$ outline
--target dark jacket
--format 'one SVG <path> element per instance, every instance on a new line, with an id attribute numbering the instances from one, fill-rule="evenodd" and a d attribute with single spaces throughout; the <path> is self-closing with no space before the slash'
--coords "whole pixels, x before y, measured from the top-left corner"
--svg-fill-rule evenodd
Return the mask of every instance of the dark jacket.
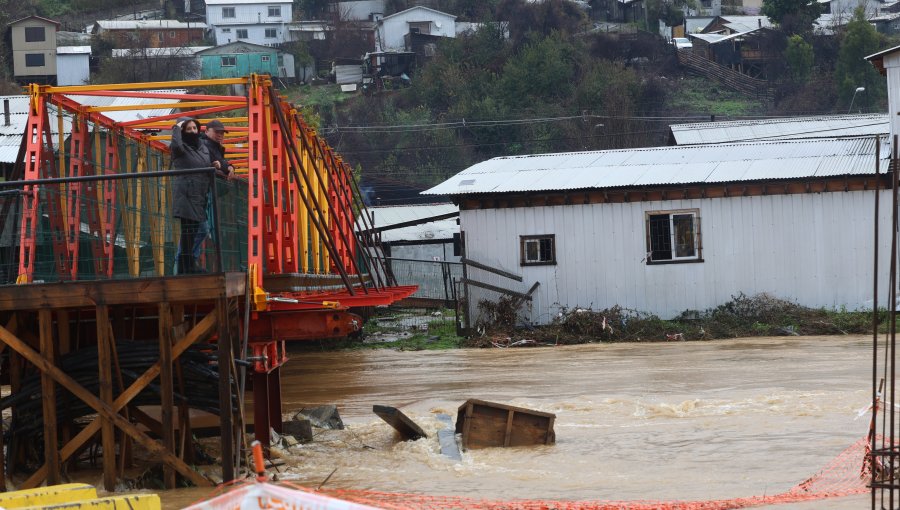
<path id="1" fill-rule="evenodd" d="M 210 189 L 210 178 L 208 173 L 175 176 L 173 191 L 173 215 L 178 218 L 187 219 L 199 222 L 206 221 L 207 217 L 206 211 L 207 199 Z M 201 140 L 197 148 L 184 143 L 182 139 L 182 132 L 181 127 L 176 125 L 172 130 L 172 138 L 170 146 L 172 159 L 171 165 L 173 169 L 210 168 L 211 164 L 210 154 L 206 144 Z"/>
<path id="2" fill-rule="evenodd" d="M 220 163 L 220 167 L 217 173 L 227 177 L 229 173 L 228 168 L 231 165 L 225 157 L 225 147 L 216 141 L 207 137 L 205 133 L 201 135 L 201 142 L 205 144 L 210 155 L 210 161 L 213 162 L 217 161 Z"/>

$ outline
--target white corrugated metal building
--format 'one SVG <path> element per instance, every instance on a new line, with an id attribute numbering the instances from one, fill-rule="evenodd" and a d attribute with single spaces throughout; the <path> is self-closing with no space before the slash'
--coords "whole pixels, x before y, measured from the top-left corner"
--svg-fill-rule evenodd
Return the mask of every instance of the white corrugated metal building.
<path id="1" fill-rule="evenodd" d="M 458 234 L 460 230 L 456 217 L 387 230 L 379 233 L 380 241 L 388 256 L 409 259 L 459 261 L 459 256 L 454 254 L 453 243 L 454 234 Z M 381 228 L 428 218 L 456 213 L 460 210 L 455 204 L 432 204 L 393 206 L 374 206 L 368 208 L 374 228 Z"/>
<path id="2" fill-rule="evenodd" d="M 57 86 L 80 85 L 87 84 L 90 80 L 89 62 L 91 53 L 91 47 L 89 46 L 58 46 L 56 50 L 57 56 Z"/>
<path id="3" fill-rule="evenodd" d="M 890 131 L 890 119 L 886 113 L 829 115 L 733 121 L 719 121 L 677 124 L 670 125 L 670 144 L 681 145 L 725 143 L 760 140 L 774 140 L 874 135 L 887 135 Z"/>
<path id="4" fill-rule="evenodd" d="M 686 310 L 703 310 L 727 302 L 733 295 L 767 293 L 808 306 L 860 308 L 871 306 L 872 258 L 876 160 L 875 137 L 753 142 L 602 151 L 496 158 L 475 165 L 424 193 L 449 196 L 460 205 L 460 224 L 468 258 L 524 277 L 521 283 L 469 267 L 469 279 L 523 293 L 539 282 L 525 317 L 535 324 L 548 324 L 561 309 L 580 307 L 601 309 L 618 306 L 671 318 Z M 499 293 L 469 286 L 470 311 L 476 318 L 480 299 L 498 299 Z M 881 169 L 887 168 L 888 146 L 883 143 Z M 890 210 L 881 207 L 882 225 L 889 225 Z M 881 249 L 882 265 L 888 260 L 888 249 Z M 889 192 L 882 191 L 882 204 L 888 203 Z M 881 240 L 889 239 L 888 227 L 883 228 Z"/>

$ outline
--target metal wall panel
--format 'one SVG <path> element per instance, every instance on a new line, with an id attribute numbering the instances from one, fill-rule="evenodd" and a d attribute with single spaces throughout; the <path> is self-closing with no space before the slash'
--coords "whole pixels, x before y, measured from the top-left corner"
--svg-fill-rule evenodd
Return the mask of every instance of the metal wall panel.
<path id="1" fill-rule="evenodd" d="M 465 234 L 469 257 L 523 275 L 522 283 L 470 270 L 471 277 L 488 279 L 491 283 L 524 293 L 539 280 L 529 319 L 538 325 L 550 322 L 562 308 L 589 307 L 595 310 L 618 306 L 671 318 L 686 310 L 703 310 L 723 304 L 739 293 L 751 296 L 763 292 L 807 306 L 856 309 L 871 306 L 874 191 L 798 194 L 652 202 L 474 210 L 461 211 L 461 226 Z M 700 209 L 703 262 L 646 265 L 645 211 Z M 519 235 L 556 234 L 557 265 L 521 266 L 519 260 Z M 882 191 L 880 266 L 884 274 L 888 258 L 890 192 Z M 885 305 L 886 289 L 882 284 L 881 306 Z"/>

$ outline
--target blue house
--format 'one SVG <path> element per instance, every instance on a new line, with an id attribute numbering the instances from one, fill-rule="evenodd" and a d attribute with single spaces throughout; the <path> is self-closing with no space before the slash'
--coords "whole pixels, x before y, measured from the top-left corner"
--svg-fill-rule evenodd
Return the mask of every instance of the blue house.
<path id="1" fill-rule="evenodd" d="M 196 56 L 201 60 L 201 79 L 207 79 L 241 77 L 254 73 L 265 74 L 289 80 L 295 78 L 293 55 L 280 51 L 276 48 L 238 41 L 196 52 Z"/>

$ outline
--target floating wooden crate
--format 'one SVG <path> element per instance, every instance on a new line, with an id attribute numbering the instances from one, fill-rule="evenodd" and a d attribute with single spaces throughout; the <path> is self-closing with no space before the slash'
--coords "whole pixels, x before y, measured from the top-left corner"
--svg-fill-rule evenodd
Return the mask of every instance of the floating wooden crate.
<path id="1" fill-rule="evenodd" d="M 513 406 L 474 399 L 470 399 L 459 407 L 456 424 L 456 434 L 462 434 L 462 448 L 467 449 L 476 449 L 490 447 L 503 447 L 551 444 L 555 443 L 555 433 L 553 429 L 556 415 Z"/>

